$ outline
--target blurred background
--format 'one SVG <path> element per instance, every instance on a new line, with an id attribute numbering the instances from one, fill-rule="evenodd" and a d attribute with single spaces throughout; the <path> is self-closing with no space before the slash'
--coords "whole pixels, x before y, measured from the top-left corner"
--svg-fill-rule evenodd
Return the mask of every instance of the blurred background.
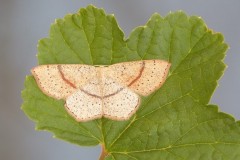
<path id="1" fill-rule="evenodd" d="M 47 37 L 50 26 L 50 24 L 54 22 L 55 18 L 62 18 L 65 14 L 77 12 L 79 8 L 85 7 L 89 4 L 94 4 L 95 6 L 104 8 L 108 14 L 114 13 L 119 24 L 125 33 L 127 38 L 132 29 L 140 25 L 144 25 L 153 13 L 157 12 L 164 16 L 171 11 L 183 10 L 189 15 L 197 15 L 202 17 L 205 21 L 209 28 L 222 33 L 225 37 L 225 41 L 230 45 L 225 62 L 229 66 L 219 83 L 220 84 L 213 96 L 211 103 L 218 104 L 221 110 L 233 115 L 236 119 L 240 119 L 239 95 L 240 87 L 240 22 L 239 18 L 240 12 L 240 1 L 230 0 L 213 0 L 209 1 L 197 0 L 193 1 L 185 0 L 108 0 L 95 1 L 91 0 L 30 0 L 0 0 L 0 160 L 7 160 L 96 160 L 100 152 L 100 147 L 81 147 L 56 139 L 52 138 L 52 134 L 48 132 L 39 132 L 34 130 L 35 124 L 26 117 L 20 108 L 22 102 L 21 97 L 25 76 L 29 74 L 32 67 L 37 65 L 36 55 L 37 51 L 36 47 L 39 39 Z"/>

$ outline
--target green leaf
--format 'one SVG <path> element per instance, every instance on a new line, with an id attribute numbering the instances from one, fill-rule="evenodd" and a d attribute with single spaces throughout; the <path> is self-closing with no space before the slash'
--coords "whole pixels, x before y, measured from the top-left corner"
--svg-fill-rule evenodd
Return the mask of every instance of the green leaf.
<path id="1" fill-rule="evenodd" d="M 82 123 L 77 122 L 64 110 L 64 101 L 59 101 L 49 97 L 41 92 L 32 76 L 26 77 L 25 88 L 22 94 L 24 102 L 22 106 L 23 111 L 36 123 L 36 128 L 40 130 L 47 130 L 53 132 L 55 137 L 80 145 L 87 146 L 100 144 L 104 146 L 109 155 L 106 160 L 141 160 L 149 159 L 153 160 L 166 159 L 174 160 L 197 159 L 205 160 L 214 159 L 233 160 L 240 159 L 240 125 L 229 115 L 219 112 L 217 106 L 207 104 L 217 85 L 217 80 L 222 76 L 225 66 L 222 61 L 225 55 L 227 48 L 222 35 L 209 30 L 201 19 L 195 16 L 188 17 L 184 12 L 171 13 L 164 18 L 158 14 L 154 14 L 145 26 L 139 27 L 134 30 L 128 39 L 124 39 L 124 35 L 117 23 L 113 15 L 106 15 L 103 10 L 89 5 L 86 9 L 81 9 L 78 13 L 66 16 L 62 19 L 58 19 L 51 27 L 50 36 L 39 41 L 38 50 L 38 56 L 39 64 L 75 64 L 108 65 L 120 62 L 147 59 L 161 59 L 170 61 L 172 65 L 166 82 L 159 90 L 147 97 L 142 97 L 142 103 L 136 114 L 129 121 L 112 121 L 105 118 Z"/>

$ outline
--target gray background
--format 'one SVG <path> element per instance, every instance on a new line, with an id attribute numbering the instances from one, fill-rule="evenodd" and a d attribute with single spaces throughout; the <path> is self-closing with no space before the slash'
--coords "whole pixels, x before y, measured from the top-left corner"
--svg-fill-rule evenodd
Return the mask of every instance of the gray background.
<path id="1" fill-rule="evenodd" d="M 61 18 L 68 13 L 74 13 L 80 8 L 92 3 L 98 7 L 103 7 L 107 13 L 114 13 L 120 25 L 127 37 L 132 29 L 139 25 L 143 25 L 155 11 L 164 16 L 171 11 L 182 10 L 191 15 L 198 15 L 202 17 L 210 28 L 225 35 L 225 39 L 231 48 L 229 50 L 225 61 L 228 66 L 224 76 L 220 81 L 220 85 L 213 96 L 211 103 L 219 104 L 222 111 L 227 112 L 233 115 L 238 119 L 240 118 L 239 98 L 240 82 L 240 69 L 239 64 L 240 54 L 240 1 L 236 0 L 196 0 L 192 1 L 186 0 L 103 0 L 99 1 L 85 0 L 80 1 L 72 0 L 0 0 L 0 159 L 3 160 L 67 160 L 92 160 L 97 159 L 100 151 L 100 147 L 93 147 L 89 148 L 76 146 L 63 141 L 52 138 L 52 134 L 48 132 L 38 132 L 34 130 L 34 123 L 27 118 L 20 109 L 22 101 L 20 96 L 25 77 L 29 72 L 32 67 L 37 65 L 37 60 L 35 56 L 37 52 L 36 47 L 38 40 L 48 36 L 49 27 L 55 18 Z"/>

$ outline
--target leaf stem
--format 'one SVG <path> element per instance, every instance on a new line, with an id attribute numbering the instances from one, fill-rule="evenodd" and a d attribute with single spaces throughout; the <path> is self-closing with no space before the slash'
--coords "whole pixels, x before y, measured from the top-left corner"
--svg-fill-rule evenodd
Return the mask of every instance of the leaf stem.
<path id="1" fill-rule="evenodd" d="M 100 145 L 102 146 L 102 150 L 101 154 L 99 158 L 99 160 L 104 160 L 107 155 L 108 157 L 108 153 L 105 149 L 105 146 L 104 145 Z"/>

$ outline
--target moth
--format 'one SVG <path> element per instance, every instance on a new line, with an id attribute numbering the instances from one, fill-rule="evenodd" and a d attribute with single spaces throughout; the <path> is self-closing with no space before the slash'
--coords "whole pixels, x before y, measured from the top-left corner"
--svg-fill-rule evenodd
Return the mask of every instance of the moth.
<path id="1" fill-rule="evenodd" d="M 152 93 L 161 87 L 165 81 L 171 64 L 169 62 L 161 60 L 142 60 L 140 61 L 136 61 L 119 63 L 107 66 L 104 65 L 94 66 L 82 64 L 57 64 L 41 65 L 34 68 L 31 71 L 41 91 L 52 98 L 65 100 L 65 108 L 71 116 L 75 118 L 79 122 L 87 121 L 104 117 L 114 120 L 128 120 L 137 110 L 141 102 L 140 103 L 141 96 L 146 96 Z"/>

